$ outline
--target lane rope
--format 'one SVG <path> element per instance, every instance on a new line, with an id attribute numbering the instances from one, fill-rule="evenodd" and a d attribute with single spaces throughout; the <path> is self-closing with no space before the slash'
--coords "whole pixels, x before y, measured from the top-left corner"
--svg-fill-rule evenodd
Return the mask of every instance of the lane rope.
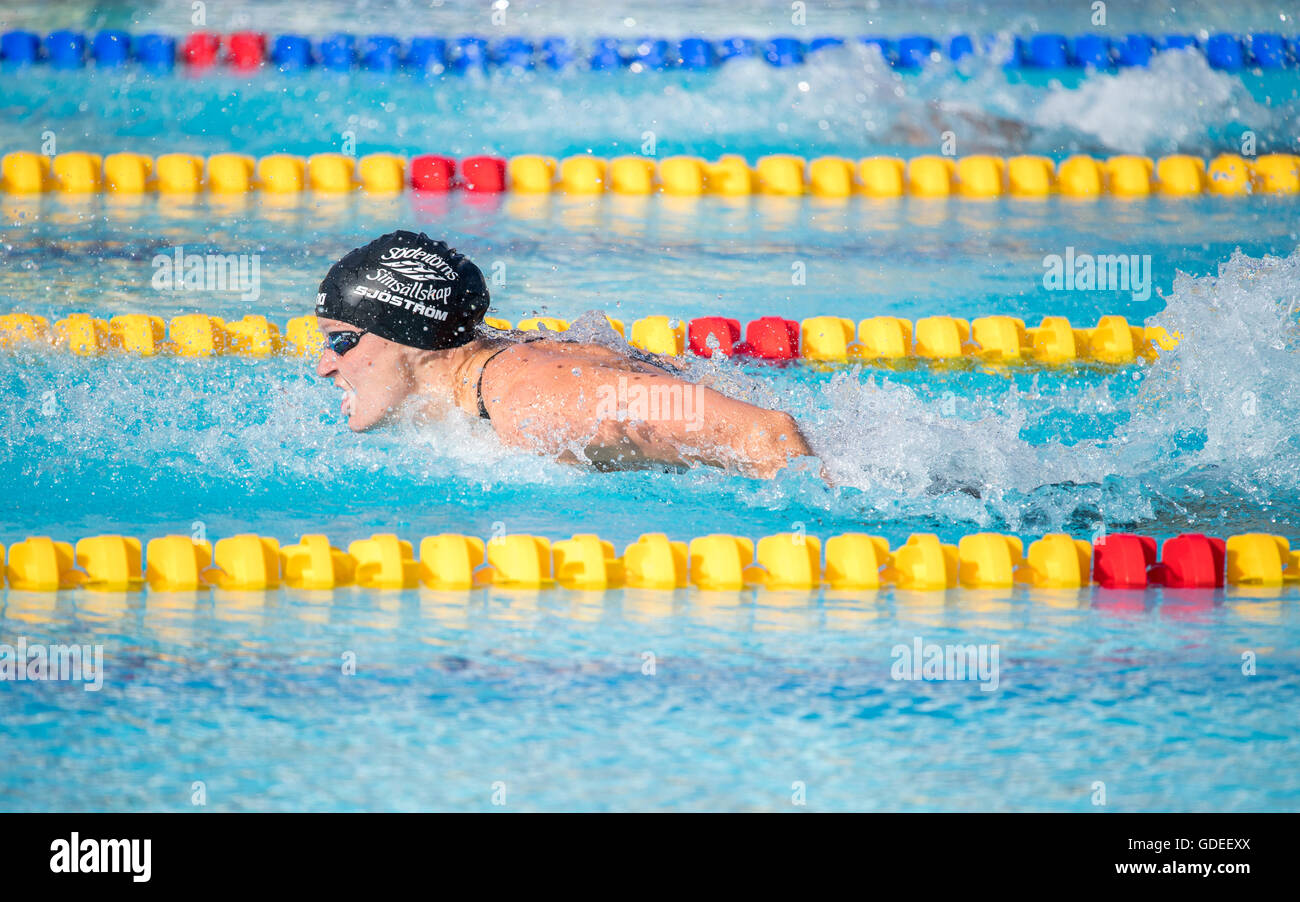
<path id="1" fill-rule="evenodd" d="M 1156 358 L 1161 351 L 1175 348 L 1180 338 L 1159 326 L 1132 326 L 1122 315 L 1101 316 L 1094 328 L 1076 328 L 1063 316 L 1045 316 L 1039 326 L 1027 328 L 1023 320 L 1008 316 L 987 316 L 971 320 L 947 316 L 929 316 L 912 321 L 902 317 L 876 316 L 857 321 L 839 316 L 813 316 L 799 321 L 771 315 L 749 321 L 742 332 L 740 320 L 715 315 L 686 319 L 656 315 L 634 320 L 629 330 L 621 320 L 607 318 L 611 327 L 636 348 L 660 355 L 710 357 L 715 353 L 771 361 L 802 360 L 820 363 L 845 363 L 859 361 L 971 361 L 992 364 L 1060 364 L 1091 363 L 1123 365 Z M 0 351 L 45 348 L 86 356 L 117 352 L 143 356 L 213 357 L 227 354 L 252 357 L 289 356 L 309 357 L 319 355 L 323 343 L 314 314 L 289 319 L 283 329 L 265 316 L 251 314 L 230 322 L 209 314 L 184 314 L 167 321 L 149 314 L 122 314 L 106 320 L 86 313 L 73 313 L 51 325 L 45 317 L 24 313 L 0 314 Z M 498 329 L 567 331 L 570 322 L 555 317 L 527 317 L 516 322 L 490 315 L 484 322 Z"/>
<path id="2" fill-rule="evenodd" d="M 380 195 L 445 192 L 596 195 L 746 196 L 753 195 L 892 198 L 900 196 L 990 198 L 1003 196 L 1037 198 L 1056 195 L 1085 200 L 1110 195 L 1121 197 L 1272 194 L 1293 195 L 1300 192 L 1300 154 L 1274 153 L 1251 157 L 1225 153 L 1209 159 L 1180 154 L 1156 158 L 1127 154 L 1101 159 L 1078 154 L 1057 162 L 1045 156 L 923 155 L 906 160 L 892 156 L 806 158 L 793 154 L 763 155 L 751 165 L 743 155 L 727 154 L 713 161 L 687 154 L 658 159 L 632 155 L 609 158 L 580 154 L 560 160 L 543 155 L 449 157 L 430 153 L 409 158 L 382 152 L 357 158 L 336 152 L 306 157 L 277 153 L 258 158 L 240 153 L 219 153 L 207 157 L 186 153 L 163 154 L 66 152 L 52 157 L 28 151 L 12 151 L 0 159 L 0 190 L 8 194 L 93 194 L 240 195 L 256 191 L 285 196 L 310 191 L 333 195 L 360 192 Z"/>
<path id="3" fill-rule="evenodd" d="M 392 534 L 376 534 L 339 550 L 322 534 L 305 534 L 297 544 L 282 546 L 276 539 L 252 534 L 236 535 L 211 543 L 184 535 L 150 539 L 143 554 L 139 538 L 105 535 L 80 539 L 76 544 L 32 536 L 11 546 L 3 573 L 11 590 L 49 592 L 78 587 L 94 591 L 191 591 L 212 588 L 255 591 L 288 588 L 327 590 L 353 585 L 366 588 L 467 590 L 485 586 L 536 588 L 553 586 L 594 591 L 618 588 L 731 590 L 898 589 L 935 592 L 955 588 L 1009 589 L 1020 584 L 1041 589 L 1076 589 L 1094 585 L 1107 589 L 1254 587 L 1279 589 L 1300 584 L 1300 551 L 1292 551 L 1285 537 L 1256 533 L 1219 538 L 1187 533 L 1158 544 L 1151 536 L 1113 533 L 1094 543 L 1054 533 L 1031 543 L 1026 554 L 1020 537 L 993 533 L 966 535 L 955 545 L 943 544 L 935 534 L 914 534 L 893 550 L 884 538 L 861 533 L 838 534 L 822 542 L 801 532 L 768 535 L 758 540 L 720 533 L 676 542 L 661 533 L 643 535 L 616 557 L 613 544 L 589 533 L 558 541 L 530 535 L 504 535 L 486 541 L 474 536 L 444 534 L 422 538 L 417 559 L 412 544 Z"/>
<path id="4" fill-rule="evenodd" d="M 677 39 L 649 36 L 633 39 L 600 36 L 588 42 L 556 37 L 505 36 L 494 40 L 480 35 L 399 37 L 391 34 L 332 34 L 315 40 L 304 34 L 270 35 L 252 30 L 225 34 L 202 30 L 183 37 L 105 29 L 94 34 L 61 29 L 44 35 L 25 29 L 0 33 L 0 61 L 11 70 L 44 63 L 57 70 L 79 70 L 91 65 L 107 71 L 132 64 L 153 73 L 171 73 L 179 64 L 192 73 L 222 69 L 243 74 L 264 70 L 295 72 L 316 68 L 337 72 L 411 73 L 429 75 L 485 73 L 493 69 L 514 72 L 584 68 L 594 71 L 711 70 L 737 59 L 761 59 L 775 67 L 799 66 L 830 49 L 854 46 L 871 49 L 888 65 L 904 72 L 946 60 L 956 62 L 973 55 L 991 56 L 1007 68 L 1106 70 L 1147 66 L 1155 54 L 1173 51 L 1200 52 L 1213 68 L 1227 71 L 1287 69 L 1300 65 L 1300 38 L 1270 32 L 1154 35 L 1140 31 L 1115 38 L 1105 34 L 1006 36 L 960 34 L 941 39 L 923 35 L 842 37 L 825 35 L 805 40 L 795 36 L 710 38 L 694 34 Z"/>

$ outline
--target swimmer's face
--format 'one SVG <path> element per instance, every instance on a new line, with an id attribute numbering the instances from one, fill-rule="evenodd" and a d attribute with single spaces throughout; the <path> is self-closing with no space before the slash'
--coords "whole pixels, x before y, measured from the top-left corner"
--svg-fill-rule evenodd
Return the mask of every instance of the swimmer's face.
<path id="1" fill-rule="evenodd" d="M 364 331 L 358 327 L 338 320 L 318 318 L 318 327 L 327 340 L 316 367 L 318 376 L 331 379 L 344 393 L 341 409 L 350 429 L 356 432 L 364 431 L 382 422 L 417 390 L 412 362 L 414 350 L 370 333 L 365 333 L 354 346 L 342 353 L 331 350 L 328 340 L 331 333 Z"/>

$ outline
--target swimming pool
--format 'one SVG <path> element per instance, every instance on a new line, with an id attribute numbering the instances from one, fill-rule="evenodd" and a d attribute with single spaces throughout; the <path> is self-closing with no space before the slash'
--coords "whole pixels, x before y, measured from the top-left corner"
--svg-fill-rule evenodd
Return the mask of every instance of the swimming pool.
<path id="1" fill-rule="evenodd" d="M 1065 315 L 1080 326 L 1112 313 L 1182 334 L 1177 351 L 1124 366 L 843 365 L 696 360 L 691 374 L 794 412 L 835 477 L 835 489 L 806 469 L 763 483 L 717 472 L 594 474 L 502 450 L 480 422 L 352 435 L 338 419 L 338 395 L 299 358 L 78 356 L 43 349 L 0 354 L 0 388 L 10 401 L 0 422 L 0 543 L 31 536 L 268 534 L 286 543 L 323 531 L 340 547 L 373 533 L 567 536 L 592 531 L 622 547 L 642 534 L 875 533 L 900 546 L 912 532 L 1095 536 L 1100 532 L 1300 535 L 1297 326 L 1300 261 L 1296 196 L 994 200 L 473 196 L 468 194 L 324 197 L 0 196 L 2 307 L 56 319 L 71 312 L 301 316 L 326 266 L 341 253 L 399 225 L 446 237 L 493 276 L 494 311 L 503 316 L 731 317 Z M 0 686 L 0 735 L 24 751 L 0 768 L 0 805 L 7 809 L 190 810 L 198 780 L 211 810 L 491 810 L 501 782 L 511 810 L 790 809 L 800 783 L 809 810 L 1094 810 L 1101 781 L 1107 810 L 1271 810 L 1297 807 L 1297 590 L 1217 590 L 678 592 L 536 590 L 147 593 L 5 592 L 0 636 L 106 646 L 103 690 L 49 682 Z M 931 153 L 955 109 L 962 152 L 1219 153 L 1252 128 L 1263 150 L 1279 150 L 1298 119 L 1294 75 L 1225 74 L 1188 55 L 1120 74 L 1078 74 L 1073 84 L 936 70 L 900 79 L 857 58 L 821 60 L 796 73 L 743 62 L 691 82 L 686 72 L 599 80 L 594 72 L 457 85 L 454 96 L 408 81 L 329 75 L 149 79 L 63 71 L 5 80 L 5 150 L 33 145 L 48 128 L 66 150 L 327 151 L 350 129 L 363 152 L 627 153 L 654 130 L 659 154 Z M 175 250 L 258 256 L 259 293 L 154 289 L 155 255 Z M 1000 683 L 893 680 L 894 648 L 917 641 L 997 646 Z M 1044 258 L 1076 252 L 1150 255 L 1153 292 L 1047 290 Z"/>

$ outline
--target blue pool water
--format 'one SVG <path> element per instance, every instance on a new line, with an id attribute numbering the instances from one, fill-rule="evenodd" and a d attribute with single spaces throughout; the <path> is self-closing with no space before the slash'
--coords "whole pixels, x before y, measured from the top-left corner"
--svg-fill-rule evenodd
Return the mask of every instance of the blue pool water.
<path id="1" fill-rule="evenodd" d="M 982 594 L 836 599 L 772 596 L 538 593 L 455 596 L 338 592 L 327 598 L 291 593 L 256 598 L 64 597 L 53 610 L 11 592 L 5 610 L 5 632 L 106 644 L 107 679 L 98 694 L 54 682 L 6 686 L 2 735 L 24 753 L 9 760 L 2 782 L 6 809 L 189 810 L 195 781 L 205 782 L 209 810 L 492 810 L 493 783 L 504 782 L 509 810 L 790 809 L 796 780 L 805 783 L 808 810 L 1246 810 L 1295 808 L 1296 599 L 1101 595 L 1043 600 Z M 986 693 L 974 682 L 901 682 L 890 679 L 891 649 L 918 636 L 927 642 L 998 643 L 1001 650 L 1001 686 Z M 1258 652 L 1258 675 L 1241 675 L 1241 653 Z M 356 654 L 357 674 L 339 675 L 346 652 Z M 1106 783 L 1106 808 L 1092 805 L 1097 780 Z M 655 675 L 643 674 L 644 653 L 655 654 Z"/>
<path id="2" fill-rule="evenodd" d="M 1112 312 L 1183 333 L 1181 347 L 1153 363 L 1087 368 L 841 367 L 694 362 L 690 376 L 794 413 L 834 477 L 834 489 L 806 469 L 764 483 L 718 472 L 594 474 L 501 449 L 482 423 L 460 419 L 355 436 L 339 422 L 337 393 L 303 360 L 84 358 L 53 352 L 0 353 L 0 544 L 47 536 L 263 533 L 287 542 L 325 531 L 337 545 L 381 531 L 402 535 L 596 532 L 621 546 L 641 535 L 873 532 L 899 545 L 911 532 L 1044 534 L 1274 532 L 1300 542 L 1299 204 L 1294 197 L 978 202 L 467 197 L 394 198 L 0 199 L 0 312 L 267 315 L 279 321 L 308 312 L 323 270 L 343 252 L 397 226 L 446 237 L 490 273 L 495 312 L 515 320 L 527 315 L 801 316 L 1066 315 L 1079 327 Z M 0 809 L 190 810 L 200 780 L 209 810 L 491 810 L 501 782 L 508 810 L 789 809 L 800 782 L 810 810 L 1294 810 L 1300 803 L 1300 592 L 1289 590 L 881 593 L 382 592 L 348 589 L 333 593 L 3 594 L 0 642 L 103 644 L 106 680 L 99 693 L 62 683 L 0 683 L 0 735 L 15 752 L 0 769 Z M 1297 78 L 1216 73 L 1189 54 L 1149 71 L 1032 81 L 991 69 L 900 78 L 858 58 L 825 60 L 803 72 L 734 66 L 701 78 L 568 75 L 445 87 L 314 75 L 148 79 L 101 73 L 0 75 L 2 149 L 35 149 L 49 129 L 63 150 L 324 152 L 353 130 L 360 152 L 636 153 L 650 129 L 660 153 L 935 153 L 941 126 L 955 121 L 960 152 L 1219 153 L 1251 128 L 1264 151 L 1294 149 Z M 1152 293 L 1046 291 L 1043 258 L 1067 250 L 1151 255 Z M 153 258 L 176 249 L 259 256 L 259 295 L 155 290 Z M 892 680 L 893 648 L 915 641 L 997 647 L 1000 685 Z M 779 33 L 778 10 L 760 4 L 743 27 L 725 28 L 733 10 L 693 4 L 661 14 L 627 10 L 646 31 Z M 971 28 L 1063 27 L 1052 8 L 1008 26 L 990 3 L 972 13 Z M 1134 28 L 1223 27 L 1202 9 L 1171 22 L 1153 7 Z M 918 4 L 912 18 L 871 27 L 940 31 L 938 5 Z M 188 30 L 143 6 L 115 25 Z M 307 12 L 273 3 L 255 27 L 286 28 Z M 339 6 L 312 4 L 319 28 L 350 27 Z M 836 7 L 827 32 L 869 29 Z M 449 13 L 447 29 L 475 28 L 468 9 Z M 31 26 L 35 10 L 21 6 L 6 25 Z"/>

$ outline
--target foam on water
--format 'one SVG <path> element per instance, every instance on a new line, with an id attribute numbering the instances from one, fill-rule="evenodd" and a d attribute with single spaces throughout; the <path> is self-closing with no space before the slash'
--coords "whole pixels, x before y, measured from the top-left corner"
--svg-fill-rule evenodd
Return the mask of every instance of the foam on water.
<path id="1" fill-rule="evenodd" d="M 1300 423 L 1291 414 L 1300 400 L 1300 372 L 1296 365 L 1300 256 L 1300 249 L 1288 257 L 1251 258 L 1237 252 L 1213 277 L 1178 276 L 1165 310 L 1151 321 L 1183 336 L 1181 344 L 1142 370 L 1137 394 L 1114 396 L 1109 389 L 1059 392 L 1049 409 L 1070 411 L 1090 404 L 1128 421 L 1098 440 L 1033 442 L 1024 437 L 1033 421 L 1032 406 L 1041 394 L 1011 389 L 997 399 L 955 404 L 953 398 L 927 399 L 911 387 L 878 383 L 851 371 L 834 375 L 827 388 L 831 408 L 809 422 L 814 447 L 827 461 L 837 483 L 860 489 L 872 499 L 922 498 L 945 485 L 978 489 L 983 503 L 983 518 L 963 499 L 941 498 L 930 503 L 947 514 L 980 520 L 998 516 L 1018 529 L 1042 516 L 1030 496 L 1073 499 L 1074 510 L 1058 508 L 1051 520 L 1059 528 L 1072 515 L 1093 507 L 1101 520 L 1124 522 L 1152 516 L 1154 499 L 1185 503 L 1188 490 L 1201 495 L 1209 472 L 1263 506 L 1293 498 L 1300 485 Z M 1040 489 L 1056 486 L 1070 490 L 1044 493 Z"/>
<path id="2" fill-rule="evenodd" d="M 1164 310 L 1151 321 L 1187 338 L 1152 369 L 1139 392 L 1131 426 L 1123 435 L 1137 451 L 1154 438 L 1191 438 L 1192 447 L 1169 464 L 1220 467 L 1243 489 L 1258 481 L 1294 490 L 1300 482 L 1300 423 L 1294 413 L 1300 405 L 1300 371 L 1295 362 L 1300 343 L 1300 249 L 1285 257 L 1252 258 L 1238 252 L 1220 267 L 1217 276 L 1194 278 L 1180 273 Z"/>
<path id="3" fill-rule="evenodd" d="M 1257 138 L 1265 144 L 1289 145 L 1286 125 L 1294 120 L 1295 105 L 1272 108 L 1254 101 L 1239 77 L 1212 69 L 1201 51 L 1186 50 L 1157 54 L 1148 67 L 1124 69 L 1113 75 L 1091 76 L 1073 89 L 1055 83 L 1026 113 L 1026 120 L 1038 128 L 1058 132 L 1076 141 L 1092 139 L 1103 149 L 1133 153 L 1161 154 L 1206 148 L 1225 138 L 1239 140 L 1239 135 L 1226 135 L 1228 127 L 1243 123 L 1257 132 Z"/>

